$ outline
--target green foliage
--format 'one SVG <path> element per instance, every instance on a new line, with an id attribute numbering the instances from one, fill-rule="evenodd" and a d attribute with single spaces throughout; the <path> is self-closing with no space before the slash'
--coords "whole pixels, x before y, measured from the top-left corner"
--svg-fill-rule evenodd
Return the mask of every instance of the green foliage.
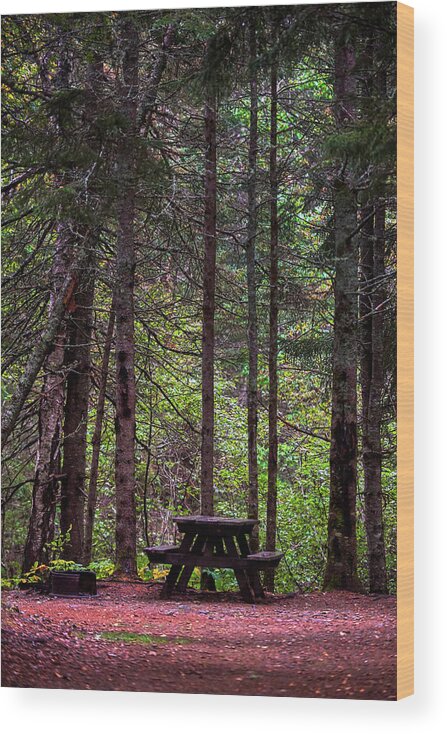
<path id="1" fill-rule="evenodd" d="M 395 155 L 396 147 L 396 126 L 383 126 L 376 120 L 373 124 L 369 122 L 360 122 L 348 130 L 334 133 L 326 138 L 324 148 L 328 161 L 348 159 L 360 167 L 374 163 L 379 165 L 392 160 Z"/>
<path id="2" fill-rule="evenodd" d="M 189 643 L 191 639 L 184 637 L 168 637 L 164 635 L 156 635 L 141 633 L 136 633 L 124 631 L 112 630 L 114 631 L 105 631 L 99 634 L 99 639 L 114 642 L 133 643 L 145 645 L 164 645 L 169 644 L 180 645 Z"/>
<path id="3" fill-rule="evenodd" d="M 68 529 L 65 533 L 59 532 L 53 539 L 53 540 L 46 544 L 45 549 L 46 552 L 52 560 L 54 562 L 58 562 L 61 558 L 61 556 L 67 543 L 69 543 L 71 534 L 72 526 L 70 525 Z"/>
<path id="4" fill-rule="evenodd" d="M 48 577 L 51 571 L 76 571 L 85 570 L 83 566 L 74 562 L 58 558 L 49 562 L 48 564 L 40 564 L 36 561 L 30 570 L 24 573 L 19 577 L 2 578 L 2 588 L 8 589 L 17 588 L 24 588 L 31 586 L 44 589 L 48 580 Z"/>
<path id="5" fill-rule="evenodd" d="M 86 570 L 93 571 L 96 575 L 97 579 L 101 580 L 109 578 L 113 573 L 115 569 L 114 563 L 110 558 L 106 558 L 93 561 L 85 567 Z"/>

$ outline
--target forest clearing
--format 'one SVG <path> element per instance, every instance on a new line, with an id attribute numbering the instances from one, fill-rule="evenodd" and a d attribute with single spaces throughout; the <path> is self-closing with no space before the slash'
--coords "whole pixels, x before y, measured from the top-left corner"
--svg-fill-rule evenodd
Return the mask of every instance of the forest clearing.
<path id="1" fill-rule="evenodd" d="M 396 3 L 356 3 L 9 16 L 2 18 L 3 65 L 2 494 L 2 586 L 4 590 L 3 685 L 395 699 L 395 597 L 397 581 L 396 190 Z M 49 596 L 54 581 L 72 584 L 97 578 L 99 595 L 81 599 Z"/>
<path id="2" fill-rule="evenodd" d="M 358 595 L 346 591 L 272 597 L 254 607 L 243 604 L 235 594 L 189 591 L 184 600 L 159 601 L 159 583 L 152 586 L 100 582 L 98 597 L 91 600 L 48 599 L 33 592 L 7 592 L 7 608 L 3 615 L 4 633 L 2 661 L 4 686 L 224 694 L 346 698 L 394 700 L 396 695 L 396 637 L 395 600 L 391 597 Z"/>

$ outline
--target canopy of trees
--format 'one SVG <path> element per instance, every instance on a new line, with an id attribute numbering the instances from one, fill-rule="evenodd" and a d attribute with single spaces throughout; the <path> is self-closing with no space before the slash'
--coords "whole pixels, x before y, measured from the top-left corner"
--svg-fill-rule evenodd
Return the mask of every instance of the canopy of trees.
<path id="1" fill-rule="evenodd" d="M 2 427 L 3 449 L 2 550 L 4 576 L 11 577 L 58 558 L 124 577 L 150 578 L 143 546 L 173 539 L 172 515 L 199 513 L 260 518 L 254 547 L 279 548 L 286 556 L 275 577 L 265 578 L 270 590 L 334 588 L 394 591 L 396 580 L 396 340 L 395 320 L 396 214 L 395 138 L 396 90 L 396 4 L 347 4 L 13 16 L 3 17 L 3 346 Z M 230 573 L 214 571 L 218 589 L 233 584 Z"/>

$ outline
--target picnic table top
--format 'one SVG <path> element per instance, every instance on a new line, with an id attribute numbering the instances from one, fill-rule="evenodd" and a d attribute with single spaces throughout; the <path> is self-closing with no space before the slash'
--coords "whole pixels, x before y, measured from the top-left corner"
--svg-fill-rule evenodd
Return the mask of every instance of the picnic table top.
<path id="1" fill-rule="evenodd" d="M 216 516 L 194 515 L 192 516 L 178 516 L 172 518 L 173 522 L 180 526 L 188 524 L 189 525 L 194 526 L 198 529 L 203 526 L 224 527 L 239 529 L 246 526 L 253 528 L 258 522 L 258 520 L 247 518 L 236 518 Z"/>

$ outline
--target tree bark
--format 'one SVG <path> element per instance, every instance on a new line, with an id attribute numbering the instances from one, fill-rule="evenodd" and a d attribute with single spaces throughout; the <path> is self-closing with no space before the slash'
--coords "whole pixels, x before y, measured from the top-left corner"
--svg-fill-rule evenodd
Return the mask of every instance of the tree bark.
<path id="1" fill-rule="evenodd" d="M 202 430 L 201 453 L 201 514 L 206 515 L 214 515 L 214 494 L 213 481 L 214 459 L 214 341 L 215 293 L 216 271 L 216 97 L 213 91 L 208 93 L 205 105 L 205 139 L 206 147 L 205 170 L 204 250 L 203 283 L 202 365 Z"/>
<path id="2" fill-rule="evenodd" d="M 90 348 L 92 333 L 97 243 L 100 235 L 100 228 L 95 226 L 81 228 L 79 235 L 87 244 L 88 260 L 84 268 L 78 272 L 78 289 L 73 295 L 70 319 L 68 325 L 66 353 L 67 384 L 64 420 L 63 465 L 62 469 L 60 526 L 61 532 L 66 538 L 63 551 L 64 558 L 80 563 L 83 558 L 84 532 L 85 488 L 87 435 L 91 367 Z M 87 124 L 86 139 L 95 157 L 94 169 L 99 161 L 100 143 L 97 136 L 96 126 L 102 98 L 104 78 L 104 64 L 98 56 L 88 64 L 86 79 L 86 101 L 84 107 L 84 117 Z M 88 175 L 85 185 L 85 206 L 89 209 L 88 213 L 91 217 L 94 213 L 89 182 L 95 180 Z"/>
<path id="3" fill-rule="evenodd" d="M 336 589 L 359 590 L 360 584 L 357 573 L 356 508 L 357 476 L 357 328 L 358 310 L 357 295 L 358 249 L 356 235 L 357 221 L 356 198 L 349 181 L 350 169 L 344 160 L 342 172 L 338 174 L 334 186 L 335 239 L 334 338 L 332 376 L 332 401 L 330 467 L 330 494 L 328 528 L 328 550 L 323 589 Z M 356 89 L 356 80 L 354 74 L 355 56 L 353 48 L 345 38 L 339 38 L 337 45 L 335 63 L 335 113 L 338 129 L 349 128 L 353 123 L 355 116 L 354 102 Z"/>
<path id="4" fill-rule="evenodd" d="M 64 355 L 65 351 L 66 323 L 62 318 L 65 308 L 62 296 L 64 289 L 61 284 L 67 281 L 67 234 L 63 225 L 58 226 L 58 235 L 52 269 L 52 292 L 50 296 L 50 310 L 49 319 L 54 330 L 54 340 L 45 364 L 46 372 L 39 407 L 39 440 L 33 486 L 32 505 L 23 561 L 23 571 L 27 572 L 36 561 L 40 563 L 49 561 L 49 552 L 46 546 L 53 538 L 57 495 L 60 472 L 60 448 L 62 437 L 62 418 L 65 389 Z"/>
<path id="5" fill-rule="evenodd" d="M 382 488 L 382 455 L 381 432 L 384 373 L 383 355 L 384 349 L 384 304 L 386 295 L 384 286 L 385 266 L 385 202 L 376 194 L 366 208 L 371 217 L 361 233 L 360 260 L 361 287 L 360 291 L 361 347 L 362 420 L 365 520 L 368 551 L 369 588 L 371 593 L 388 593 L 388 588 L 384 534 Z M 386 96 L 386 71 L 379 67 L 365 82 L 365 97 L 371 105 L 374 98 L 382 102 Z M 366 56 L 370 69 L 374 70 L 375 57 L 383 51 L 370 41 Z"/>
<path id="6" fill-rule="evenodd" d="M 274 551 L 276 547 L 277 519 L 277 479 L 278 467 L 277 458 L 278 446 L 277 425 L 278 403 L 277 395 L 278 387 L 277 364 L 278 314 L 278 184 L 277 161 L 277 108 L 278 104 L 277 83 L 277 65 L 274 59 L 271 70 L 271 100 L 270 123 L 270 161 L 269 166 L 270 188 L 270 271 L 269 278 L 270 294 L 269 317 L 269 438 L 266 546 L 267 550 Z M 267 590 L 273 593 L 275 573 L 274 569 L 268 569 L 265 573 L 264 580 Z"/>
<path id="7" fill-rule="evenodd" d="M 110 356 L 115 324 L 115 317 L 114 304 L 112 304 L 112 309 L 109 318 L 103 355 L 101 366 L 100 378 L 96 410 L 96 414 L 94 431 L 92 439 L 92 454 L 85 524 L 85 536 L 84 541 L 83 564 L 88 565 L 92 559 L 92 547 L 93 533 L 97 496 L 97 486 L 102 429 L 104 415 L 106 391 Z"/>
<path id="8" fill-rule="evenodd" d="M 83 554 L 86 458 L 88 411 L 90 384 L 90 348 L 92 332 L 92 322 L 94 291 L 94 273 L 87 267 L 81 276 L 82 280 L 79 289 L 74 295 L 72 309 L 75 309 L 71 316 L 68 324 L 65 360 L 68 372 L 66 394 L 63 448 L 63 463 L 62 467 L 60 527 L 62 535 L 66 535 L 67 539 L 64 543 L 63 555 L 65 559 L 81 563 Z"/>
<path id="9" fill-rule="evenodd" d="M 256 21 L 251 15 L 249 27 L 249 43 L 251 72 L 250 79 L 250 125 L 248 163 L 248 212 L 246 258 L 248 303 L 248 367 L 247 412 L 248 448 L 248 517 L 258 520 L 258 467 L 257 448 L 258 426 L 258 335 L 256 281 L 256 242 L 257 220 L 257 204 L 256 200 L 257 188 L 258 119 L 258 100 L 256 64 L 257 56 Z M 256 525 L 250 540 L 250 546 L 253 552 L 259 551 L 259 531 Z"/>
<path id="10" fill-rule="evenodd" d="M 46 370 L 39 408 L 39 440 L 33 486 L 32 505 L 23 561 L 23 572 L 28 571 L 33 564 L 50 560 L 49 543 L 53 540 L 58 485 L 60 476 L 60 452 L 62 436 L 62 419 L 65 389 L 65 376 L 64 361 L 67 323 L 63 317 L 70 306 L 77 281 L 75 268 L 70 272 L 73 258 L 69 232 L 64 213 L 61 209 L 56 227 L 56 242 L 51 274 L 51 288 L 48 324 L 40 343 L 34 349 L 21 380 L 7 417 L 9 431 L 18 416 L 46 355 Z M 71 68 L 64 38 L 59 40 L 60 50 L 57 72 L 54 79 L 54 92 L 69 89 Z M 61 116 L 55 116 L 52 121 L 56 134 L 62 138 L 65 132 Z M 54 177 L 54 189 L 66 184 L 66 173 L 60 173 Z"/>
<path id="11" fill-rule="evenodd" d="M 369 213 L 375 212 L 362 233 L 360 258 L 361 266 L 361 288 L 360 305 L 361 329 L 361 362 L 363 449 L 365 515 L 365 525 L 368 549 L 369 588 L 371 593 L 388 593 L 382 505 L 382 456 L 381 437 L 382 397 L 384 381 L 383 354 L 384 325 L 383 308 L 385 297 L 383 284 L 384 276 L 385 207 L 383 201 L 376 200 L 374 209 L 370 205 Z"/>
<path id="12" fill-rule="evenodd" d="M 126 129 L 121 132 L 117 155 L 117 173 L 121 188 L 117 203 L 117 243 L 115 305 L 116 313 L 116 412 L 115 419 L 116 441 L 115 464 L 116 499 L 116 562 L 115 573 L 119 576 L 131 577 L 136 575 L 136 519 L 135 496 L 135 396 L 134 293 L 135 251 L 134 230 L 136 186 L 135 177 L 135 148 L 138 81 L 138 34 L 133 20 L 127 18 L 122 20 L 119 39 L 123 56 L 122 67 L 122 79 L 119 92 L 120 111 L 126 123 Z"/>

